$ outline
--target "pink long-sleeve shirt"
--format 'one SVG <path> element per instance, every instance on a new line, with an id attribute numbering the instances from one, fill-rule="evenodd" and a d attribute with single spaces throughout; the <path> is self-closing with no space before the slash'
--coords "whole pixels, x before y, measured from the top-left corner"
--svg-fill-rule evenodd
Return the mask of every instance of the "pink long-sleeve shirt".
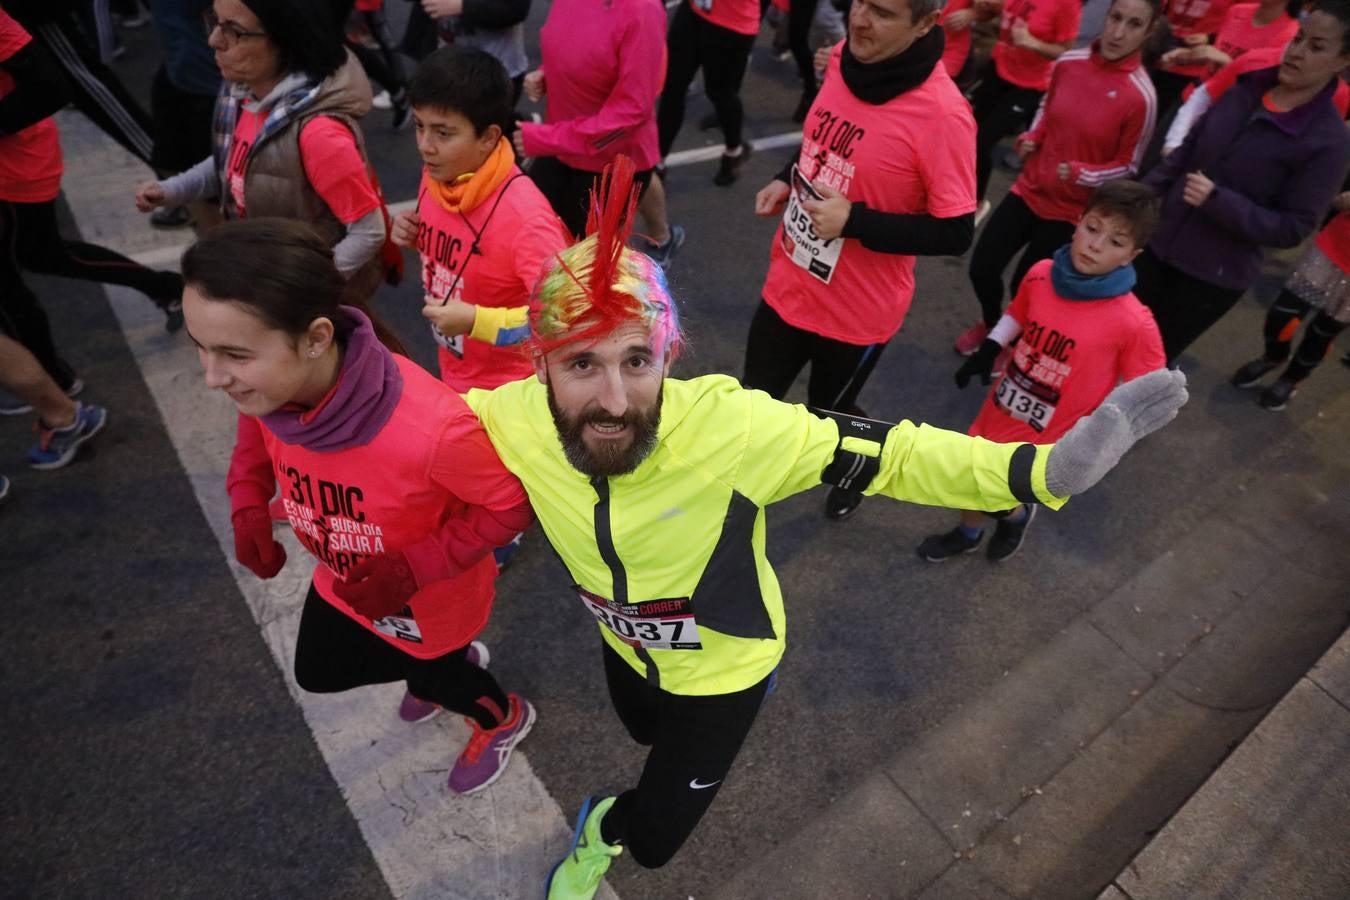
<path id="1" fill-rule="evenodd" d="M 666 15 L 661 0 L 554 0 L 539 36 L 548 105 L 544 124 L 525 122 L 520 126 L 527 156 L 553 156 L 571 168 L 599 173 L 620 152 L 630 157 L 639 171 L 653 167 L 659 160 L 658 137 L 655 116 L 666 67 Z"/>

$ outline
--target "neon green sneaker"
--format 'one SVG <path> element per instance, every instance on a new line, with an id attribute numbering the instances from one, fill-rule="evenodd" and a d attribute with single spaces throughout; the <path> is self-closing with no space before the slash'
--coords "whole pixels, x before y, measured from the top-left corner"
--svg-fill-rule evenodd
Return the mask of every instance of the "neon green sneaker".
<path id="1" fill-rule="evenodd" d="M 601 799 L 591 796 L 584 801 L 578 817 L 572 844 L 567 855 L 555 865 L 550 872 L 546 887 L 546 900 L 590 900 L 594 895 L 613 858 L 622 853 L 622 847 L 605 843 L 600 836 L 600 822 L 616 800 L 613 796 Z"/>

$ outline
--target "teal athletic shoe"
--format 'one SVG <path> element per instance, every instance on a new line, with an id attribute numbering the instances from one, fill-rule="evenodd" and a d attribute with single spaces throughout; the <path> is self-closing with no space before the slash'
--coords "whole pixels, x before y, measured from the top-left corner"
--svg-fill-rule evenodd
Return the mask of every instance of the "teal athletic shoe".
<path id="1" fill-rule="evenodd" d="M 579 814 L 571 846 L 566 856 L 556 864 L 550 872 L 546 887 L 546 900 L 591 900 L 613 859 L 622 853 L 622 847 L 605 843 L 600 837 L 600 822 L 616 800 L 613 796 L 601 799 L 591 796 L 584 801 Z"/>

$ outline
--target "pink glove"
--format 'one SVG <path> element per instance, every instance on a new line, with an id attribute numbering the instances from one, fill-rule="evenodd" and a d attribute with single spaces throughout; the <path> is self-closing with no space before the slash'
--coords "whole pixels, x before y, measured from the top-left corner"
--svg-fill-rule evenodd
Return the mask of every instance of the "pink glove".
<path id="1" fill-rule="evenodd" d="M 270 579 L 280 571 L 286 560 L 285 548 L 273 539 L 271 516 L 265 506 L 248 506 L 235 511 L 232 517 L 236 559 L 261 579 Z"/>
<path id="2" fill-rule="evenodd" d="M 374 620 L 400 612 L 419 588 L 411 566 L 403 552 L 366 559 L 354 567 L 344 581 L 335 581 L 332 586 L 335 593 L 361 615 Z"/>

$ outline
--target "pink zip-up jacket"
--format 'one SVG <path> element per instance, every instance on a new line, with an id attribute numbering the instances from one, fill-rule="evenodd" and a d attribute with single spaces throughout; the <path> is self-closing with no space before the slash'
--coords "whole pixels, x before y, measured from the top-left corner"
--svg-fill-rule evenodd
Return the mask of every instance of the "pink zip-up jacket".
<path id="1" fill-rule="evenodd" d="M 546 123 L 525 122 L 520 126 L 527 156 L 553 156 L 571 168 L 598 173 L 620 153 L 630 156 L 639 171 L 651 168 L 659 161 L 656 109 L 666 70 L 666 13 L 660 0 L 554 0 L 539 36 L 547 102 Z"/>

